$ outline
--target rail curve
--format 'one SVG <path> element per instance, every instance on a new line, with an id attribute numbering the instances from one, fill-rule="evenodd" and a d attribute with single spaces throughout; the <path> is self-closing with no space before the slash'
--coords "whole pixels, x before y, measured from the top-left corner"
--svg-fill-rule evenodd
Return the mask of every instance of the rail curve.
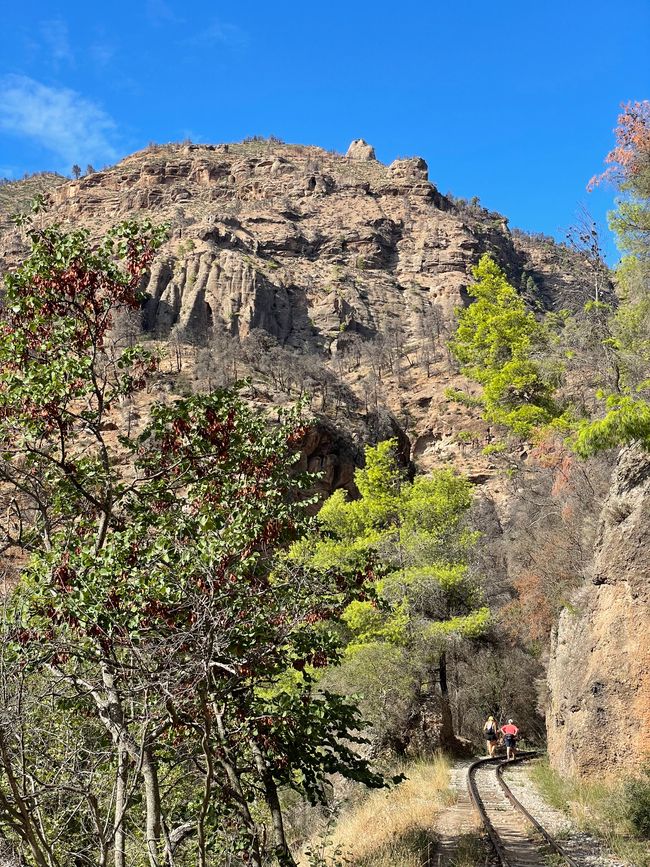
<path id="1" fill-rule="evenodd" d="M 552 853 L 560 856 L 568 867 L 579 867 L 563 848 L 530 813 L 514 795 L 503 778 L 503 769 L 511 765 L 537 756 L 537 752 L 525 752 L 510 762 L 501 758 L 486 758 L 477 760 L 469 767 L 467 780 L 470 798 L 480 816 L 500 863 L 501 867 L 535 867 L 547 864 L 546 855 L 550 849 Z M 530 837 L 530 826 L 544 839 L 542 844 Z M 545 845 L 548 850 L 545 854 L 540 849 Z M 494 768 L 494 773 L 486 773 Z M 514 809 L 508 810 L 508 805 Z"/>

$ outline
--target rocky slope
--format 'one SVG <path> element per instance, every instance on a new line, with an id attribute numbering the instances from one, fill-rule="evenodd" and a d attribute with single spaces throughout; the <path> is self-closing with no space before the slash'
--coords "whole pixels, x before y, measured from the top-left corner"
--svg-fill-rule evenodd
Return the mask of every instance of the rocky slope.
<path id="1" fill-rule="evenodd" d="M 152 337 L 201 344 L 217 333 L 238 343 L 259 334 L 293 354 L 318 360 L 322 370 L 311 378 L 318 381 L 329 368 L 344 391 L 345 425 L 367 438 L 366 416 L 387 409 L 412 439 L 414 459 L 425 468 L 448 460 L 462 465 L 478 482 L 490 477 L 493 469 L 480 451 L 493 435 L 473 413 L 448 401 L 445 389 L 462 384 L 444 348 L 456 305 L 466 302 L 470 268 L 484 252 L 491 252 L 536 305 L 563 307 L 589 295 L 590 285 L 579 257 L 547 240 L 510 232 L 505 217 L 441 194 L 429 178 L 427 164 L 420 158 L 398 159 L 388 166 L 378 163 L 370 146 L 358 139 L 345 157 L 316 148 L 262 141 L 216 146 L 178 145 L 147 148 L 111 168 L 65 184 L 52 177 L 49 219 L 88 226 L 96 233 L 126 217 L 150 217 L 170 224 L 170 240 L 153 264 L 143 325 Z M 22 247 L 21 237 L 7 222 L 11 196 L 0 204 L 0 263 L 14 263 Z M 17 203 L 23 198 L 20 183 L 4 186 Z"/>
<path id="2" fill-rule="evenodd" d="M 636 768 L 650 756 L 650 455 L 635 448 L 627 448 L 621 453 L 613 476 L 611 488 L 602 513 L 592 581 L 582 589 L 572 608 L 564 609 L 554 638 L 549 671 L 550 703 L 547 716 L 549 754 L 555 767 L 562 772 L 599 776 Z"/>

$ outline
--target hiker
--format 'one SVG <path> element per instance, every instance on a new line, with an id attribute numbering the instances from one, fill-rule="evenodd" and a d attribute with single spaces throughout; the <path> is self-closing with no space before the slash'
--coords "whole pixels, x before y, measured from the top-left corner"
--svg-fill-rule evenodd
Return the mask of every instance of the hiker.
<path id="1" fill-rule="evenodd" d="M 483 731 L 486 739 L 487 747 L 487 751 L 490 757 L 494 757 L 498 738 L 498 728 L 494 717 L 490 714 L 483 727 Z"/>
<path id="2" fill-rule="evenodd" d="M 516 749 L 517 737 L 519 733 L 519 729 L 514 723 L 513 719 L 509 719 L 506 725 L 502 726 L 500 731 L 503 735 L 506 748 L 507 759 L 510 760 L 515 758 L 516 754 Z"/>

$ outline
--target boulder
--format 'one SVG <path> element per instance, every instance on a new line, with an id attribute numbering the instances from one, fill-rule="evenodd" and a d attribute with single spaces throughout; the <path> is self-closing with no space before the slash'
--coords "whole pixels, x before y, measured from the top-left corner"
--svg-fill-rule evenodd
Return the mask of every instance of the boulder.
<path id="1" fill-rule="evenodd" d="M 392 175 L 399 178 L 423 180 L 428 180 L 428 166 L 425 160 L 420 157 L 412 157 L 414 158 L 396 159 L 390 164 L 389 169 Z"/>

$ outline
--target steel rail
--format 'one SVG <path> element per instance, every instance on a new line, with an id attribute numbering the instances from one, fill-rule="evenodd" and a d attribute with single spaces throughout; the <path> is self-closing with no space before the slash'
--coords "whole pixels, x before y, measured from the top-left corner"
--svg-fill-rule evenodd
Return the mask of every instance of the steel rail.
<path id="1" fill-rule="evenodd" d="M 473 777 L 474 772 L 480 767 L 501 760 L 492 758 L 484 758 L 474 762 L 469 766 L 467 781 L 470 798 L 484 825 L 490 840 L 502 867 L 512 867 L 507 858 L 503 844 L 488 815 L 482 800 L 475 780 Z"/>
<path id="2" fill-rule="evenodd" d="M 520 812 L 541 835 L 554 852 L 560 855 L 566 862 L 569 867 L 578 867 L 577 864 L 520 802 L 512 792 L 503 778 L 503 770 L 512 764 L 536 757 L 537 752 L 532 751 L 520 754 L 515 760 L 504 760 L 500 758 L 485 758 L 477 760 L 469 766 L 467 782 L 470 798 L 482 821 L 502 867 L 515 867 L 509 860 L 504 846 L 488 815 L 473 774 L 477 769 L 488 764 L 495 763 L 497 779 L 504 793 L 514 808 Z"/>
<path id="3" fill-rule="evenodd" d="M 498 781 L 504 793 L 513 806 L 526 818 L 541 835 L 550 847 L 567 862 L 568 867 L 580 867 L 577 864 L 566 851 L 546 830 L 538 821 L 515 796 L 503 778 L 503 772 L 508 766 L 533 757 L 535 753 L 532 754 L 522 755 L 512 760 L 503 762 L 497 766 L 496 773 Z"/>

